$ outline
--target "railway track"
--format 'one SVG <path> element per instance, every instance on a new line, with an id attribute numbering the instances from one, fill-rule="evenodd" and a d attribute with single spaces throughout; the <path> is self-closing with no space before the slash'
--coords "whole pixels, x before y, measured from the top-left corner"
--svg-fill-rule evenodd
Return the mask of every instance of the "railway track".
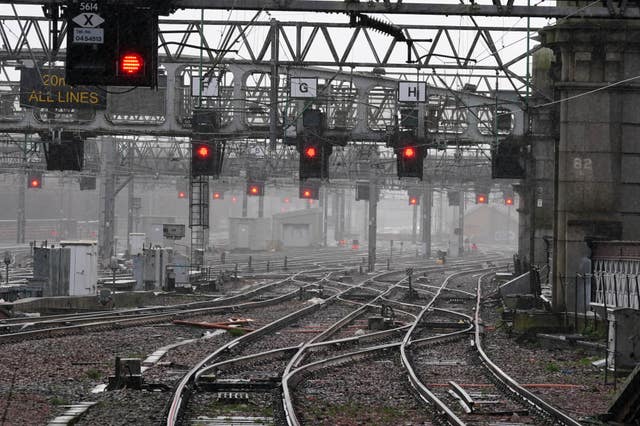
<path id="1" fill-rule="evenodd" d="M 361 263 L 359 257 L 348 258 L 342 253 L 323 252 L 321 256 L 317 254 L 296 257 L 288 275 L 280 273 L 261 274 L 257 271 L 246 278 L 273 280 L 272 282 L 258 287 L 247 292 L 223 298 L 158 307 L 90 312 L 78 314 L 67 314 L 33 318 L 15 318 L 0 320 L 0 344 L 28 339 L 52 337 L 87 332 L 154 324 L 177 319 L 182 319 L 200 315 L 209 311 L 222 310 L 229 305 L 254 298 L 274 288 L 284 285 L 293 279 L 306 280 L 314 280 L 313 275 L 330 270 L 357 270 Z M 397 262 L 415 260 L 409 256 L 405 258 L 397 257 Z M 342 282 L 333 284 L 347 286 Z M 289 294 L 289 298 L 295 295 Z"/>
<path id="2" fill-rule="evenodd" d="M 332 336 L 337 334 L 373 308 L 381 308 L 376 304 L 392 293 L 407 280 L 404 270 L 381 273 L 367 279 L 359 284 L 343 289 L 344 283 L 323 279 L 325 287 L 335 286 L 340 292 L 321 303 L 323 307 L 339 305 L 345 303 L 355 307 L 331 326 L 323 324 L 311 330 L 300 330 L 311 336 L 291 342 L 280 342 L 279 347 L 271 348 L 266 344 L 262 352 L 248 353 L 239 349 L 243 346 L 250 346 L 251 342 L 276 329 L 291 329 L 300 328 L 299 322 L 302 317 L 313 313 L 314 309 L 306 308 L 299 311 L 295 317 L 283 318 L 257 331 L 242 337 L 220 348 L 191 369 L 176 388 L 167 416 L 167 425 L 178 424 L 189 396 L 194 390 L 201 389 L 217 390 L 228 389 L 247 391 L 262 386 L 269 386 L 259 378 L 273 384 L 279 382 L 280 376 L 286 377 L 289 372 L 300 364 L 307 354 L 319 353 L 331 347 L 343 348 L 356 344 L 374 344 L 391 340 L 396 340 L 403 335 L 399 331 L 407 328 L 407 324 L 401 323 L 394 330 L 354 337 L 343 337 L 327 340 Z M 253 379 L 240 376 L 231 378 L 224 376 L 230 371 L 239 371 L 250 375 L 255 362 L 260 362 L 273 376 L 266 378 L 257 373 Z M 403 316 L 408 320 L 415 315 L 398 308 L 398 314 Z M 194 419 L 200 413 L 195 409 L 187 417 Z M 291 358 L 283 372 L 282 366 L 286 358 Z M 205 405 L 211 401 L 201 397 L 200 404 Z M 421 269 L 440 271 L 442 266 Z M 359 296 L 354 300 L 349 298 L 355 291 Z M 286 388 L 286 379 L 282 378 L 283 388 Z M 361 297 L 366 297 L 367 301 L 357 301 Z M 363 295 L 363 291 L 369 291 L 369 296 Z M 399 278 L 389 280 L 393 275 Z M 237 367 L 246 364 L 245 368 Z"/>
<path id="3" fill-rule="evenodd" d="M 23 339 L 28 339 L 57 336 L 73 333 L 102 330 L 110 328 L 127 327 L 139 325 L 147 325 L 172 319 L 176 317 L 183 318 L 200 314 L 199 308 L 218 307 L 248 299 L 286 282 L 292 278 L 302 275 L 338 267 L 343 269 L 347 263 L 351 269 L 357 268 L 360 261 L 359 257 L 349 257 L 341 253 L 326 253 L 293 257 L 292 264 L 287 273 L 277 272 L 262 275 L 257 270 L 244 278 L 265 279 L 273 282 L 244 294 L 240 294 L 222 299 L 178 304 L 169 306 L 119 310 L 115 311 L 102 311 L 73 314 L 55 315 L 43 317 L 15 318 L 0 320 L 0 344 L 4 342 L 13 342 Z"/>
<path id="4" fill-rule="evenodd" d="M 481 333 L 481 322 L 479 314 L 481 298 L 481 281 L 489 275 L 484 273 L 477 280 L 475 299 L 461 298 L 445 300 L 434 298 L 433 304 L 445 305 L 449 314 L 473 322 L 471 326 L 459 332 L 451 332 L 437 337 L 413 338 L 418 323 L 431 315 L 429 307 L 422 312 L 414 326 L 407 334 L 400 348 L 403 365 L 407 368 L 412 385 L 423 399 L 433 405 L 440 418 L 448 424 L 457 425 L 473 424 L 488 425 L 500 421 L 516 425 L 537 424 L 551 424 L 578 425 L 578 422 L 529 392 L 517 383 L 499 368 L 487 357 L 482 348 Z M 448 285 L 457 276 L 450 276 L 446 281 Z M 468 332 L 473 328 L 473 340 Z"/>
<path id="5" fill-rule="evenodd" d="M 392 301 L 401 301 L 400 294 L 407 289 L 403 268 L 411 266 L 415 258 L 395 259 L 400 271 L 383 272 L 378 282 L 370 275 L 360 280 L 355 272 L 359 263 L 345 264 L 347 260 L 337 255 L 335 266 L 331 264 L 319 268 L 313 258 L 309 260 L 310 267 L 302 271 L 292 271 L 284 278 L 282 273 L 254 274 L 260 276 L 278 278 L 258 287 L 280 282 L 272 291 L 266 290 L 254 295 L 233 295 L 234 299 L 208 300 L 181 304 L 184 311 L 195 311 L 192 316 L 198 321 L 211 322 L 226 321 L 234 317 L 257 318 L 252 328 L 289 316 L 303 308 L 311 306 L 309 313 L 284 324 L 282 330 L 277 327 L 267 331 L 266 336 L 281 336 L 269 343 L 254 331 L 241 337 L 255 335 L 255 345 L 235 344 L 229 353 L 212 362 L 226 362 L 224 370 L 228 376 L 221 378 L 234 380 L 238 367 L 245 368 L 258 378 L 262 373 L 263 385 L 275 379 L 271 371 L 282 371 L 298 350 L 298 344 L 305 344 L 313 337 L 318 336 L 337 323 L 341 323 L 335 330 L 310 344 L 305 352 L 307 362 L 354 351 L 360 348 L 398 342 L 413 318 L 408 306 L 394 306 L 398 330 L 384 331 L 354 335 L 355 331 L 365 330 L 367 317 Z M 188 369 L 195 365 L 215 348 L 221 347 L 235 337 L 229 333 L 218 333 L 210 340 L 203 339 L 197 329 L 181 329 L 171 323 L 182 310 L 167 306 L 163 308 L 146 308 L 141 312 L 131 312 L 130 325 L 114 324 L 115 329 L 104 334 L 111 341 L 121 336 L 129 342 L 133 332 L 118 329 L 135 325 L 135 315 L 145 314 L 139 321 L 150 321 L 148 326 L 135 331 L 135 335 L 151 333 L 141 341 L 145 349 L 137 350 L 131 344 L 128 352 L 140 357 L 167 346 L 166 354 L 158 365 L 149 365 L 144 382 L 173 386 Z M 106 404 L 97 404 L 88 411 L 86 425 L 99 423 L 108 416 L 103 407 L 109 407 L 109 413 L 116 407 L 123 407 L 118 412 L 126 410 L 121 402 L 110 405 L 118 393 L 107 392 L 98 398 Z M 145 412 L 148 407 L 158 407 L 157 401 L 167 398 L 128 391 L 130 403 Z M 94 329 L 79 322 L 63 326 L 77 329 L 52 331 L 49 337 L 62 336 L 96 330 L 107 330 L 112 326 L 97 324 Z M 308 298 L 316 297 L 319 288 L 323 288 L 323 299 L 333 301 L 306 305 Z M 443 266 L 433 266 L 416 270 L 416 274 L 431 269 L 429 279 L 434 280 Z M 79 335 L 62 338 L 59 343 L 78 341 Z M 43 341 L 37 345 L 58 345 L 57 339 Z M 301 287 L 311 290 L 298 301 Z M 93 333 L 85 338 L 94 342 L 101 334 Z M 104 317 L 96 316 L 90 322 L 108 322 Z M 211 385 L 211 380 L 206 378 L 199 382 L 200 386 Z M 365 290 L 371 294 L 365 301 L 359 298 Z M 379 305 L 370 301 L 382 294 Z M 103 364 L 112 358 L 103 356 L 99 358 Z M 268 396 L 270 400 L 281 398 L 278 394 Z M 166 318 L 152 318 L 157 315 L 174 315 Z M 39 336 L 23 336 L 27 338 L 47 337 L 43 334 Z M 283 336 L 294 340 L 278 341 Z M 62 319 L 58 317 L 45 319 L 49 321 Z M 293 291 L 287 291 L 286 285 L 291 285 Z M 246 361 L 233 361 L 248 356 Z M 217 306 L 202 306 L 203 302 Z M 184 339 L 180 346 L 172 345 Z M 84 401 L 73 396 L 72 401 Z M 286 298 L 272 301 L 286 294 Z M 72 317 L 78 321 L 81 314 Z M 110 368 L 100 367 L 106 373 Z M 384 261 L 378 268 L 384 269 Z M 346 297 L 337 298 L 340 293 Z M 267 354 L 275 350 L 277 354 Z"/>
<path id="6" fill-rule="evenodd" d="M 348 351 L 323 359 L 318 359 L 289 372 L 283 380 L 285 410 L 287 414 L 287 424 L 292 425 L 302 424 L 296 412 L 292 396 L 295 387 L 303 387 L 306 379 L 316 380 L 323 375 L 318 373 L 333 368 L 347 375 L 344 365 L 351 365 L 357 371 L 364 362 L 369 365 L 385 357 L 390 362 L 389 354 L 400 352 L 403 366 L 413 387 L 420 397 L 427 402 L 433 414 L 433 421 L 454 425 L 473 424 L 494 424 L 501 417 L 514 424 L 537 424 L 541 423 L 575 425 L 579 423 L 523 388 L 490 361 L 482 349 L 479 309 L 481 297 L 480 283 L 488 274 L 480 276 L 474 298 L 467 297 L 472 293 L 463 289 L 446 289 L 451 280 L 470 274 L 464 271 L 446 277 L 430 301 L 426 303 L 412 325 L 401 330 L 405 333 L 401 342 L 384 343 L 356 351 Z M 436 369 L 439 376 L 439 383 L 429 383 L 422 380 L 429 368 Z M 430 335 L 416 332 L 422 328 L 435 328 L 441 332 Z M 470 389 L 468 378 L 478 386 L 481 391 Z M 418 306 L 420 305 L 396 301 L 396 306 Z M 416 358 L 430 361 L 417 366 L 413 363 Z M 417 354 L 424 346 L 435 352 Z M 452 359 L 452 354 L 462 354 L 466 359 Z M 441 308 L 435 307 L 436 302 L 443 305 L 456 305 Z M 457 297 L 441 298 L 449 292 Z M 416 414 L 415 420 L 420 420 L 422 415 Z M 445 382 L 442 376 L 451 376 Z M 436 352 L 440 349 L 440 357 Z"/>

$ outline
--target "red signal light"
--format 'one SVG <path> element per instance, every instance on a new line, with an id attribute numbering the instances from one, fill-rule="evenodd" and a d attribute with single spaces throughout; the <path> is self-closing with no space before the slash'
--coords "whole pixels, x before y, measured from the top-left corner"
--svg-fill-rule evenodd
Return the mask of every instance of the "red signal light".
<path id="1" fill-rule="evenodd" d="M 206 146 L 201 146 L 196 149 L 196 153 L 198 157 L 205 159 L 206 158 L 210 155 L 210 149 Z"/>
<path id="2" fill-rule="evenodd" d="M 476 203 L 479 204 L 486 204 L 487 202 L 487 196 L 484 194 L 478 194 L 476 197 Z"/>
<path id="3" fill-rule="evenodd" d="M 233 202 L 231 203 L 236 203 L 237 201 L 237 197 L 233 196 L 231 200 Z"/>
<path id="4" fill-rule="evenodd" d="M 182 199 L 186 198 L 186 193 L 183 191 L 179 191 L 178 194 L 178 198 Z"/>
<path id="5" fill-rule="evenodd" d="M 411 159 L 415 158 L 416 154 L 416 152 L 415 148 L 411 147 L 405 147 L 402 152 L 403 157 L 406 159 Z"/>
<path id="6" fill-rule="evenodd" d="M 250 186 L 249 191 L 250 194 L 254 195 L 258 195 L 260 191 L 259 190 L 258 186 Z"/>
<path id="7" fill-rule="evenodd" d="M 514 202 L 513 198 L 509 197 L 507 198 L 505 198 L 505 205 L 506 205 L 510 206 L 514 204 Z"/>
<path id="8" fill-rule="evenodd" d="M 29 182 L 29 186 L 32 188 L 40 188 L 41 184 L 39 180 L 37 179 L 33 179 Z"/>
<path id="9" fill-rule="evenodd" d="M 136 53 L 126 53 L 121 57 L 120 64 L 120 71 L 126 75 L 133 76 L 140 73 L 144 66 L 144 60 L 140 54 Z"/>
<path id="10" fill-rule="evenodd" d="M 409 202 L 410 205 L 417 205 L 417 198 L 415 197 L 410 197 Z"/>
<path id="11" fill-rule="evenodd" d="M 217 199 L 216 200 L 221 198 L 221 194 L 218 192 L 214 192 L 213 195 L 213 199 Z"/>
<path id="12" fill-rule="evenodd" d="M 317 154 L 317 149 L 314 147 L 307 147 L 304 151 L 305 156 L 308 158 L 315 158 Z"/>
<path id="13" fill-rule="evenodd" d="M 284 201 L 284 203 L 288 203 L 286 204 L 290 203 L 290 199 L 289 198 L 285 198 Z"/>
<path id="14" fill-rule="evenodd" d="M 302 191 L 302 194 L 303 198 L 311 198 L 312 194 L 312 192 L 310 190 L 306 189 Z"/>

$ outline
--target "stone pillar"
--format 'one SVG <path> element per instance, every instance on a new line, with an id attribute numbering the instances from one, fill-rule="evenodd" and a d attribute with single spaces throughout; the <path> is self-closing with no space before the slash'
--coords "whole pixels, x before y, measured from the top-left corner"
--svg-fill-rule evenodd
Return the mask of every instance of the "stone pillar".
<path id="1" fill-rule="evenodd" d="M 556 104 L 559 127 L 556 155 L 556 189 L 554 219 L 553 291 L 553 308 L 558 311 L 573 307 L 574 290 L 572 283 L 583 259 L 590 255 L 587 243 L 589 239 L 615 239 L 636 240 L 640 238 L 640 122 L 640 85 L 637 80 L 621 81 L 637 76 L 640 62 L 640 23 L 633 20 L 616 20 L 591 22 L 587 20 L 568 20 L 558 25 L 540 30 L 541 43 L 554 51 L 556 67 L 552 67 L 555 89 L 554 100 L 566 100 Z"/>

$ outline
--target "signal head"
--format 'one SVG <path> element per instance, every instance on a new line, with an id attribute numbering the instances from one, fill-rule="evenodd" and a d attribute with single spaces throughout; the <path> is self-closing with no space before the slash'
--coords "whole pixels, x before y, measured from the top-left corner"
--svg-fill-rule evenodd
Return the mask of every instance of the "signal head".
<path id="1" fill-rule="evenodd" d="M 476 204 L 487 204 L 488 200 L 488 198 L 486 194 L 477 194 L 476 197 Z"/>
<path id="2" fill-rule="evenodd" d="M 29 181 L 29 187 L 32 188 L 39 188 L 41 187 L 41 183 L 39 179 L 34 178 Z"/>
<path id="3" fill-rule="evenodd" d="M 418 203 L 418 201 L 416 197 L 410 197 L 409 200 L 409 204 L 412 205 L 417 205 Z"/>
<path id="4" fill-rule="evenodd" d="M 505 201 L 505 205 L 512 206 L 510 205 L 514 205 L 514 199 L 510 197 L 506 197 L 508 198 L 505 198 L 504 203 Z"/>

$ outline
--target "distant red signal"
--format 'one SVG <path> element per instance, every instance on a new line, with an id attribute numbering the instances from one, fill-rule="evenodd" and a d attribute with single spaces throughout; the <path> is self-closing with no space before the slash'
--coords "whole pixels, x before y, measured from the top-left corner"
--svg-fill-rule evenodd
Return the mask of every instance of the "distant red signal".
<path id="1" fill-rule="evenodd" d="M 506 197 L 504 201 L 505 205 L 510 206 L 514 205 L 514 199 L 510 197 Z"/>
<path id="2" fill-rule="evenodd" d="M 32 172 L 28 174 L 27 179 L 27 185 L 29 189 L 41 189 L 43 184 L 42 179 L 42 174 L 39 172 Z"/>
<path id="3" fill-rule="evenodd" d="M 255 182 L 251 183 L 247 183 L 246 191 L 247 195 L 252 196 L 263 196 L 264 194 L 264 183 L 262 182 Z"/>
<path id="4" fill-rule="evenodd" d="M 236 203 L 237 201 L 237 197 L 235 196 L 233 196 L 231 200 L 233 202 L 231 203 Z"/>
<path id="5" fill-rule="evenodd" d="M 212 197 L 214 200 L 218 200 L 223 198 L 222 195 L 222 193 L 218 192 L 213 192 Z"/>
<path id="6" fill-rule="evenodd" d="M 488 198 L 486 194 L 477 194 L 476 197 L 476 204 L 487 204 L 488 202 Z"/>
<path id="7" fill-rule="evenodd" d="M 205 146 L 201 146 L 197 148 L 196 153 L 199 157 L 204 159 L 205 158 L 209 157 L 210 153 L 210 151 L 209 147 Z"/>
<path id="8" fill-rule="evenodd" d="M 412 159 L 416 157 L 416 151 L 414 147 L 405 147 L 402 152 L 402 156 L 406 159 Z"/>
<path id="9" fill-rule="evenodd" d="M 410 197 L 409 200 L 409 204 L 412 205 L 418 205 L 418 201 L 417 197 Z"/>
<path id="10" fill-rule="evenodd" d="M 311 159 L 316 157 L 318 152 L 316 148 L 312 146 L 310 146 L 305 149 L 304 153 L 306 157 Z"/>
<path id="11" fill-rule="evenodd" d="M 183 191 L 179 191 L 178 193 L 178 197 L 179 199 L 183 199 L 186 198 L 186 193 Z"/>

